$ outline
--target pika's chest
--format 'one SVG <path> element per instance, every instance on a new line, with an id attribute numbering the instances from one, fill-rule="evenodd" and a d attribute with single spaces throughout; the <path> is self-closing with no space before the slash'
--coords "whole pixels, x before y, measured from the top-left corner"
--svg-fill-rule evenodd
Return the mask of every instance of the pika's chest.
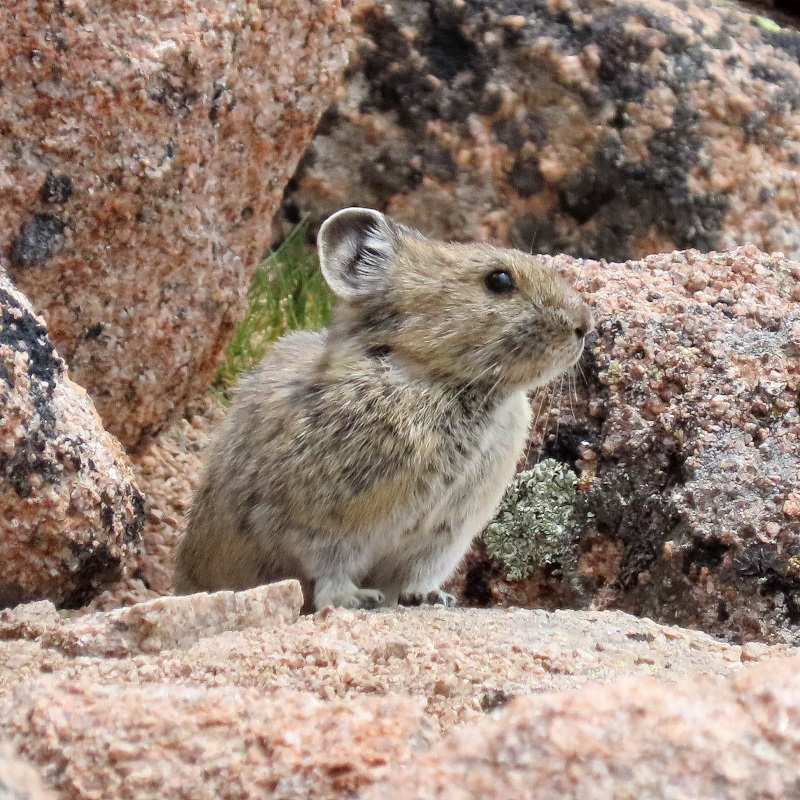
<path id="1" fill-rule="evenodd" d="M 530 422 L 530 406 L 524 394 L 519 393 L 512 396 L 486 414 L 473 417 L 466 415 L 451 428 L 445 423 L 443 427 L 443 443 L 441 451 L 441 479 L 443 484 L 454 486 L 488 479 L 493 472 L 510 460 L 515 464 L 527 434 Z"/>
<path id="2" fill-rule="evenodd" d="M 421 480 L 418 497 L 421 501 L 412 516 L 417 527 L 426 518 L 432 526 L 459 517 L 465 519 L 492 513 L 512 477 L 526 441 L 530 422 L 530 407 L 525 395 L 520 393 L 509 398 L 482 419 L 460 421 L 460 429 L 450 430 L 437 459 L 437 470 Z"/>

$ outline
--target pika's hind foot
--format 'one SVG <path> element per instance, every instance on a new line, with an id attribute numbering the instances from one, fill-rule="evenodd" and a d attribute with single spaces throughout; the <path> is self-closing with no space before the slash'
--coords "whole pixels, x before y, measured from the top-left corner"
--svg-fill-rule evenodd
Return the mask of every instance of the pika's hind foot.
<path id="1" fill-rule="evenodd" d="M 452 595 L 440 589 L 436 589 L 428 592 L 413 592 L 403 593 L 398 600 L 398 604 L 404 606 L 418 606 L 423 604 L 436 605 L 441 605 L 447 607 L 454 607 L 456 604 L 456 598 Z"/>
<path id="2" fill-rule="evenodd" d="M 378 608 L 385 601 L 382 591 L 370 589 L 357 589 L 352 583 L 350 587 L 339 587 L 335 590 L 317 587 L 314 604 L 317 610 L 328 606 L 352 609 L 362 609 L 369 610 Z"/>
<path id="3" fill-rule="evenodd" d="M 380 607 L 384 600 L 384 595 L 380 590 L 360 589 L 353 594 L 349 600 L 354 601 L 356 605 L 347 605 L 344 607 L 366 609 L 374 609 Z"/>

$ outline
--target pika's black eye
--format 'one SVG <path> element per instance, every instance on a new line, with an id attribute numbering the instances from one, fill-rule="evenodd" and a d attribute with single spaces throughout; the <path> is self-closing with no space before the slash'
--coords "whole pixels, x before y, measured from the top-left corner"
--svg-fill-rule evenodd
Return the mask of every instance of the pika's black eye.
<path id="1" fill-rule="evenodd" d="M 487 289 L 492 292 L 498 294 L 502 294 L 511 292 L 516 289 L 516 285 L 512 276 L 509 272 L 502 270 L 490 272 L 485 278 L 484 282 Z"/>

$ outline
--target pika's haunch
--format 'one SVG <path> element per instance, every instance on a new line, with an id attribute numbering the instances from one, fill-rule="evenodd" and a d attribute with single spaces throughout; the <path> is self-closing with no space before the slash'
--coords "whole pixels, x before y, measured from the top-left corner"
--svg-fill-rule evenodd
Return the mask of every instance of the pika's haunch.
<path id="1" fill-rule="evenodd" d="M 593 321 L 588 306 L 555 272 L 534 256 L 481 244 L 450 244 L 432 241 L 372 210 L 351 207 L 335 214 L 322 225 L 318 241 L 322 272 L 339 300 L 331 326 L 319 333 L 299 332 L 283 337 L 254 372 L 243 379 L 209 457 L 177 559 L 175 585 L 178 593 L 246 588 L 289 577 L 301 580 L 309 606 L 372 607 L 386 603 L 455 602 L 440 587 L 493 514 L 526 443 L 531 416 L 526 391 L 546 383 L 577 361 Z"/>

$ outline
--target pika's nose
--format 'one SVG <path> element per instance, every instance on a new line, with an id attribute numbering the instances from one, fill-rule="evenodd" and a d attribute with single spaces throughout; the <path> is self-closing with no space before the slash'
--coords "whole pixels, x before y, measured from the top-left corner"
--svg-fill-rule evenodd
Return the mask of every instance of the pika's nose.
<path id="1" fill-rule="evenodd" d="M 591 310 L 585 303 L 581 303 L 575 312 L 574 318 L 575 324 L 574 332 L 578 339 L 582 339 L 591 331 L 594 326 L 594 319 Z"/>

